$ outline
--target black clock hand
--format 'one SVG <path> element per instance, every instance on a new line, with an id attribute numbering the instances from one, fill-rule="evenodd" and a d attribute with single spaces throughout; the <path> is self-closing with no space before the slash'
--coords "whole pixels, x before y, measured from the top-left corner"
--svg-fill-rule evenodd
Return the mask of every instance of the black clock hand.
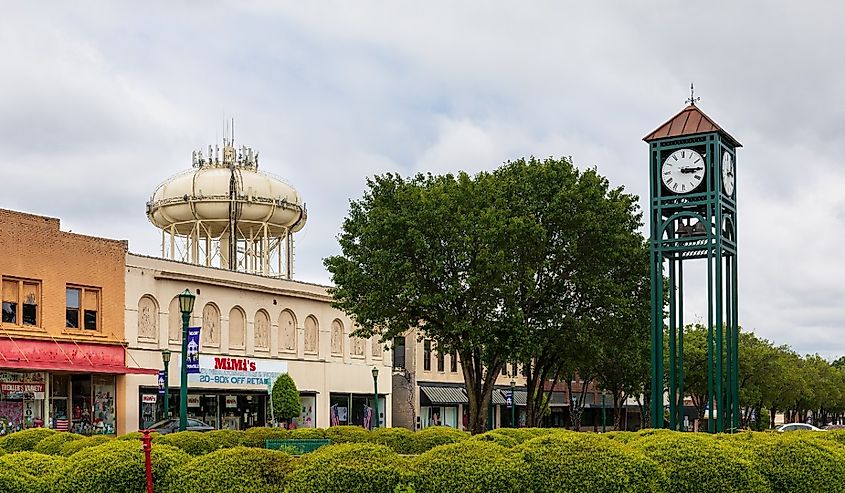
<path id="1" fill-rule="evenodd" d="M 705 169 L 702 167 L 683 167 L 679 170 L 683 173 L 687 173 L 687 174 L 696 172 Z"/>

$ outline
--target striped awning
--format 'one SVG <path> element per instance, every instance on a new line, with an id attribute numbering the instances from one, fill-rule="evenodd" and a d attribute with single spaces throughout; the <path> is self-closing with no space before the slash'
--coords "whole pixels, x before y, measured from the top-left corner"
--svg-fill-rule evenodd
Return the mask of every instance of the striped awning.
<path id="1" fill-rule="evenodd" d="M 493 393 L 492 405 L 507 405 L 507 396 L 510 392 L 510 389 L 499 389 Z M 527 402 L 527 390 L 514 389 L 514 401 L 517 406 L 526 406 Z"/>
<path id="2" fill-rule="evenodd" d="M 467 404 L 468 400 L 463 388 L 459 387 L 420 386 L 421 392 L 430 400 L 432 404 Z"/>

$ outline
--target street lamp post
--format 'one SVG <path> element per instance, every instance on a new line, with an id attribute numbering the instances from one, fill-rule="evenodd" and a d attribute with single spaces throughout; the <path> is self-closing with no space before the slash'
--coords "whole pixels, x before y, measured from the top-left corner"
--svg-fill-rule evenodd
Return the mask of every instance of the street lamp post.
<path id="1" fill-rule="evenodd" d="M 169 364 L 171 357 L 171 352 L 168 348 L 161 351 L 163 364 L 164 389 L 163 400 L 163 407 L 164 411 L 163 415 L 163 419 L 169 419 Z"/>
<path id="2" fill-rule="evenodd" d="M 602 432 L 603 434 L 606 430 L 606 420 L 605 401 L 606 394 L 605 390 L 602 390 Z"/>
<path id="3" fill-rule="evenodd" d="M 180 398 L 180 414 L 179 431 L 185 431 L 187 426 L 187 388 L 188 384 L 187 363 L 188 327 L 191 314 L 193 309 L 196 296 L 187 289 L 178 295 L 179 305 L 182 316 L 182 338 L 181 361 Z"/>
<path id="4" fill-rule="evenodd" d="M 513 377 L 510 382 L 511 396 L 511 427 L 516 429 L 516 412 L 515 391 L 514 393 L 516 383 Z"/>
<path id="5" fill-rule="evenodd" d="M 379 371 L 378 367 L 373 366 L 372 373 L 374 385 L 374 417 L 375 421 L 372 427 L 378 429 L 380 420 L 379 415 L 378 389 L 377 379 Z"/>

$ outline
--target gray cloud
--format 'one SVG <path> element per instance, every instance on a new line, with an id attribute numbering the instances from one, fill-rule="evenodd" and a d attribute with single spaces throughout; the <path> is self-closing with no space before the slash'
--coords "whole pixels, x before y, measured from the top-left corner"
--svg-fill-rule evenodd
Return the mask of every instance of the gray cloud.
<path id="1" fill-rule="evenodd" d="M 572 156 L 580 166 L 593 166 L 647 202 L 647 149 L 640 139 L 680 109 L 694 80 L 704 110 L 745 145 L 737 157 L 740 240 L 741 323 L 775 342 L 831 357 L 845 353 L 841 280 L 845 275 L 845 261 L 841 256 L 845 142 L 840 131 L 845 125 L 845 79 L 841 9 L 828 3 L 775 1 L 760 5 L 718 1 L 707 6 L 664 1 L 620 2 L 614 6 L 539 1 L 510 6 L 464 2 L 428 3 L 424 6 L 391 2 L 253 2 L 177 2 L 57 4 L 48 9 L 27 2 L 7 6 L 0 21 L 0 49 L 5 65 L 0 82 L 0 153 L 4 158 L 1 206 L 61 217 L 66 228 L 85 233 L 129 239 L 133 252 L 156 254 L 161 236 L 144 218 L 144 203 L 159 182 L 188 167 L 190 152 L 221 137 L 223 116 L 236 118 L 238 140 L 261 151 L 263 168 L 290 181 L 309 205 L 309 224 L 297 239 L 297 278 L 328 283 L 321 259 L 338 251 L 335 239 L 350 199 L 361 196 L 366 175 L 387 172 L 482 170 L 523 155 Z M 703 291 L 689 288 L 688 320 L 703 312 Z"/>

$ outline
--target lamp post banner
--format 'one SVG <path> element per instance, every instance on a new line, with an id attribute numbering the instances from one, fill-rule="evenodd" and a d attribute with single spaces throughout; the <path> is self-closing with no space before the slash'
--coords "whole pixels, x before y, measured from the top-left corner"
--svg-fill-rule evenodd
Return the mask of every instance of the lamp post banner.
<path id="1" fill-rule="evenodd" d="M 159 371 L 158 374 L 158 393 L 160 394 L 164 394 L 165 392 L 165 380 L 164 371 Z"/>
<path id="2" fill-rule="evenodd" d="M 200 339 L 200 327 L 188 327 L 187 332 L 186 368 L 188 374 L 200 373 L 199 355 Z"/>

